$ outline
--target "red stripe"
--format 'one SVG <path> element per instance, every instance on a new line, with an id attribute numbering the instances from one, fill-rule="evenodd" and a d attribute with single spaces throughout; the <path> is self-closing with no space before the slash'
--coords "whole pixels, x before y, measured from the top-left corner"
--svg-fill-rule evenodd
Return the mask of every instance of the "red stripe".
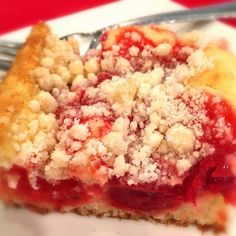
<path id="1" fill-rule="evenodd" d="M 117 0 L 2 0 L 0 5 L 0 34 L 3 33 L 33 24 L 34 24 L 40 20 L 47 20 L 73 13 L 93 7 L 115 1 Z M 233 0 L 173 0 L 179 3 L 188 7 L 195 7 L 204 5 L 209 4 L 217 3 L 228 1 L 235 1 Z M 226 20 L 224 21 L 236 27 L 236 19 Z"/>
<path id="2" fill-rule="evenodd" d="M 83 10 L 100 5 L 116 1 L 114 0 L 1 0 L 0 9 L 0 34 L 26 26 L 33 24 L 41 20 L 47 20 L 65 15 Z"/>
<path id="3" fill-rule="evenodd" d="M 183 5 L 191 8 L 192 7 L 196 7 L 212 4 L 227 2 L 232 2 L 235 0 L 174 0 L 174 1 Z M 235 18 L 233 19 L 221 20 L 225 23 L 229 24 L 234 27 L 236 27 L 236 20 Z"/>

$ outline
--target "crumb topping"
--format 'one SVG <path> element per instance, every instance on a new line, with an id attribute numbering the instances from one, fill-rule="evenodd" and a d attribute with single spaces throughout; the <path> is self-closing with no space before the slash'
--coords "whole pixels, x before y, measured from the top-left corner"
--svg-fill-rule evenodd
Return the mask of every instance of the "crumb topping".
<path id="1" fill-rule="evenodd" d="M 185 36 L 186 45 L 177 50 L 175 45 L 165 42 L 153 46 L 146 44 L 142 47 L 137 45 L 142 41 L 141 35 L 136 32 L 126 32 L 124 37 L 136 43 L 129 45 L 124 54 L 124 42 L 113 45 L 110 50 L 93 51 L 88 53 L 84 58 L 80 57 L 77 45 L 74 40 L 63 41 L 54 36 L 48 36 L 46 47 L 39 67 L 32 71 L 32 76 L 36 80 L 41 91 L 28 105 L 28 109 L 35 114 L 35 118 L 27 125 L 27 131 L 22 132 L 17 124 L 12 125 L 15 142 L 14 146 L 20 160 L 32 167 L 32 172 L 36 175 L 42 175 L 50 181 L 72 178 L 78 178 L 83 182 L 90 184 L 96 183 L 103 184 L 114 177 L 123 179 L 130 185 L 141 183 L 155 182 L 161 184 L 175 185 L 182 182 L 186 173 L 201 159 L 214 153 L 214 146 L 203 140 L 204 132 L 204 125 L 210 121 L 205 105 L 209 98 L 203 89 L 190 87 L 186 83 L 186 79 L 214 67 L 213 61 L 205 56 L 203 48 L 191 46 L 197 36 Z M 232 138 L 232 132 L 230 127 L 222 131 L 227 126 L 224 118 L 220 117 L 214 125 L 216 136 L 219 137 L 228 133 L 228 137 Z M 3 116 L 0 122 L 6 122 Z"/>

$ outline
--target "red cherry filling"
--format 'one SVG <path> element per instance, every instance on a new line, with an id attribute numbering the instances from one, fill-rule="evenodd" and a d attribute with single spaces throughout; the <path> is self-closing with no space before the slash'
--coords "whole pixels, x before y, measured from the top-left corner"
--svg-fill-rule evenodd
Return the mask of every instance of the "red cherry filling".
<path id="1" fill-rule="evenodd" d="M 234 190 L 236 186 L 235 177 L 229 174 L 230 170 L 228 169 L 229 173 L 224 173 L 227 166 L 224 162 L 224 157 L 215 155 L 215 156 L 206 158 L 201 161 L 190 171 L 189 175 L 185 180 L 182 185 L 177 185 L 172 187 L 167 185 L 155 186 L 155 183 L 149 184 L 141 184 L 134 186 L 128 186 L 127 184 L 116 179 L 109 182 L 108 194 L 111 204 L 116 207 L 130 210 L 143 211 L 148 210 L 157 212 L 161 212 L 167 209 L 173 209 L 186 202 L 195 202 L 198 195 L 199 197 L 203 192 L 215 193 L 213 194 L 220 193 L 224 196 L 226 201 L 231 203 L 236 204 L 234 196 L 236 195 Z M 217 178 L 215 175 L 217 169 L 218 174 Z"/>
<path id="2" fill-rule="evenodd" d="M 132 186 L 129 186 L 125 183 L 123 183 L 116 179 L 113 179 L 109 184 L 108 193 L 109 199 L 112 205 L 116 207 L 131 210 L 141 211 L 145 211 L 145 210 L 158 212 L 163 211 L 170 208 L 174 208 L 181 204 L 184 200 L 183 195 L 183 189 L 178 186 L 173 187 L 166 185 L 159 186 L 155 186 L 155 183 L 147 184 L 140 184 Z"/>
<path id="3" fill-rule="evenodd" d="M 212 126 L 216 122 L 216 118 L 223 116 L 227 122 L 226 123 L 232 129 L 234 138 L 236 134 L 236 117 L 230 105 L 226 101 L 222 101 L 216 105 L 213 97 L 210 97 L 207 106 L 207 115 L 212 121 L 211 125 L 207 124 L 205 126 L 205 135 L 202 139 L 202 141 L 207 141 L 212 144 L 214 144 L 215 152 L 213 155 L 206 157 L 199 161 L 190 171 L 187 177 L 181 185 L 172 186 L 164 185 L 158 186 L 154 183 L 148 184 L 141 184 L 129 186 L 121 179 L 114 179 L 109 182 L 108 193 L 109 199 L 112 205 L 126 209 L 162 211 L 170 208 L 174 208 L 185 202 L 195 202 L 198 196 L 205 192 L 214 193 L 212 194 L 220 193 L 225 197 L 225 201 L 236 204 L 235 196 L 236 194 L 236 180 L 235 176 L 232 172 L 232 166 L 234 166 L 236 157 L 235 155 L 236 147 L 235 143 L 229 140 L 227 136 L 228 134 L 226 127 L 222 127 L 225 131 L 222 138 L 217 138 L 215 135 L 215 131 Z"/>
<path id="4" fill-rule="evenodd" d="M 42 209 L 48 207 L 51 209 L 60 209 L 64 206 L 81 204 L 85 202 L 89 201 L 89 196 L 88 191 L 85 186 L 78 181 L 72 179 L 68 180 L 63 180 L 56 183 L 49 183 L 45 180 L 39 177 L 38 176 L 36 182 L 37 188 L 33 189 L 29 181 L 26 170 L 20 167 L 15 166 L 8 171 L 0 170 L 1 177 L 0 180 L 0 194 L 5 200 L 11 202 L 13 198 L 18 202 L 38 207 Z"/>

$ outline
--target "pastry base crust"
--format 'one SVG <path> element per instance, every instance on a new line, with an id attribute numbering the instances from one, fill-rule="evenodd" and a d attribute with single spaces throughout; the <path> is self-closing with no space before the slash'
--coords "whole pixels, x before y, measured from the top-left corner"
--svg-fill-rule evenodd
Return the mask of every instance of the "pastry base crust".
<path id="1" fill-rule="evenodd" d="M 198 201 L 196 205 L 189 203 L 185 203 L 183 204 L 175 210 L 166 210 L 165 212 L 157 214 L 156 215 L 148 212 L 144 214 L 139 214 L 134 212 L 121 209 L 117 209 L 101 201 L 99 202 L 89 203 L 89 204 L 77 207 L 73 206 L 67 206 L 62 209 L 56 211 L 60 213 L 73 212 L 79 215 L 84 216 L 109 217 L 123 219 L 141 220 L 145 220 L 150 221 L 154 223 L 171 224 L 182 226 L 187 226 L 191 224 L 195 225 L 199 228 L 203 230 L 213 230 L 217 232 L 224 231 L 226 227 L 227 217 L 227 208 L 221 195 L 206 195 L 205 197 L 201 197 Z M 55 210 L 48 206 L 44 208 L 33 205 L 25 204 L 18 201 L 13 202 L 7 202 L 6 205 L 10 207 L 22 207 L 27 208 L 35 212 L 42 214 L 46 214 L 50 212 L 55 212 Z"/>

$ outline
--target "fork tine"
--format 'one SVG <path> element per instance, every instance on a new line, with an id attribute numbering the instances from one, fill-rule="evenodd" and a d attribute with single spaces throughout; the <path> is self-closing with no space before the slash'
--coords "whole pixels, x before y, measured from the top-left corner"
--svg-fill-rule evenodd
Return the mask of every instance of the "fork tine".
<path id="1" fill-rule="evenodd" d="M 7 46 L 7 48 L 18 49 L 22 46 L 22 43 L 16 42 L 4 41 L 0 41 L 0 47 L 2 47 L 6 48 Z"/>
<path id="2" fill-rule="evenodd" d="M 0 54 L 0 69 L 6 70 L 7 69 L 10 67 L 15 57 L 14 55 Z"/>
<path id="3" fill-rule="evenodd" d="M 7 62 L 11 63 L 13 61 L 15 57 L 14 55 L 4 54 L 0 54 L 0 62 Z"/>
<path id="4" fill-rule="evenodd" d="M 6 70 L 11 66 L 12 62 L 14 59 L 17 51 L 22 45 L 21 43 L 5 41 L 0 41 L 0 69 L 5 70 Z"/>
<path id="5" fill-rule="evenodd" d="M 7 71 L 10 67 L 12 63 L 6 62 L 1 62 L 0 60 L 0 72 Z M 1 76 L 0 79 L 1 81 Z"/>
<path id="6" fill-rule="evenodd" d="M 19 49 L 21 44 L 20 43 L 5 41 L 0 41 L 0 56 L 1 54 L 6 55 L 16 55 L 17 50 Z"/>
<path id="7" fill-rule="evenodd" d="M 12 55 L 12 56 L 16 55 L 16 53 L 18 49 L 14 48 L 4 47 L 0 46 L 0 55 Z"/>

